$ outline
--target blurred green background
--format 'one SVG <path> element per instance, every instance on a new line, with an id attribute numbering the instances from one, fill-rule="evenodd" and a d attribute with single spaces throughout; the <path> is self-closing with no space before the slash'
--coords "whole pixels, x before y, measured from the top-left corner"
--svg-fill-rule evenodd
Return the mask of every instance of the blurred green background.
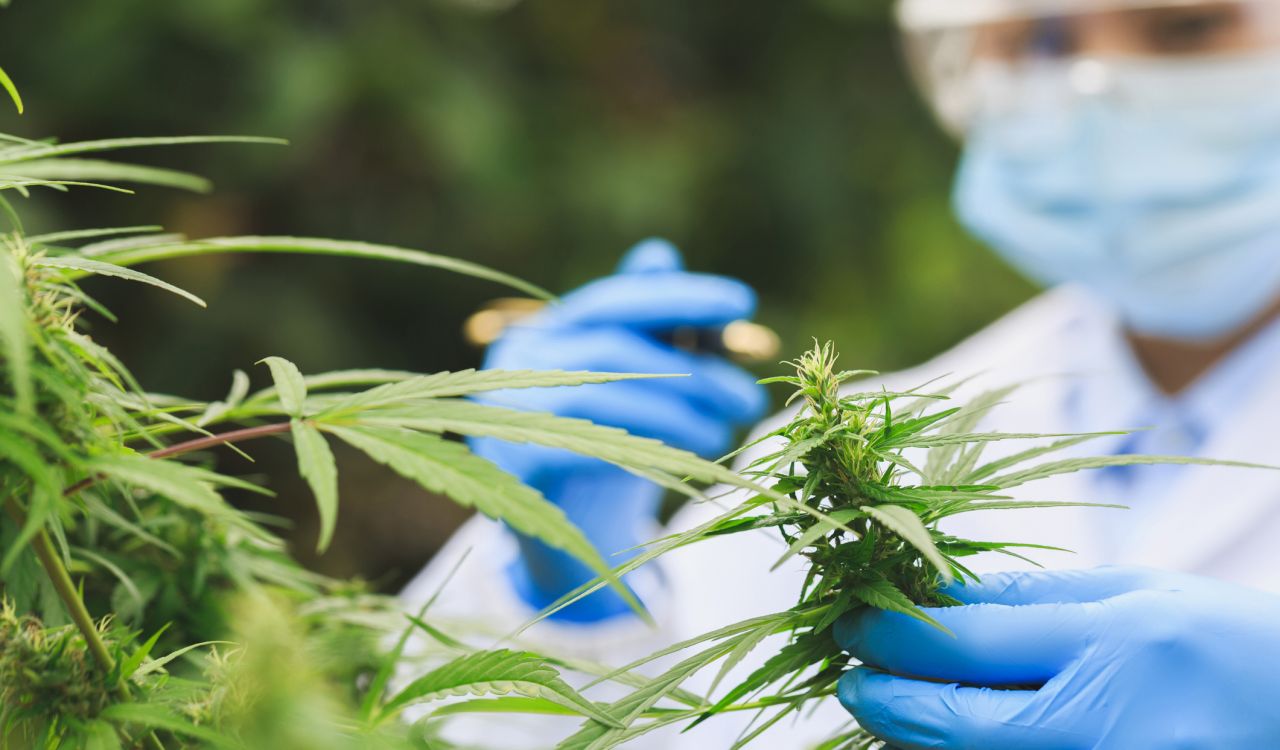
<path id="1" fill-rule="evenodd" d="M 28 136 L 73 139 L 137 135 L 238 133 L 285 136 L 292 146 L 214 146 L 129 153 L 132 160 L 199 171 L 219 184 L 211 197 L 146 190 L 133 197 L 86 191 L 28 202 L 29 229 L 161 224 L 193 236 L 258 233 L 328 236 L 415 247 L 479 261 L 561 292 L 609 271 L 625 248 L 646 236 L 667 236 L 685 251 L 691 268 L 739 276 L 760 290 L 761 320 L 781 332 L 789 356 L 816 338 L 836 340 L 849 366 L 892 370 L 938 353 L 1030 295 L 1032 289 L 963 234 L 948 211 L 956 148 L 935 126 L 903 70 L 888 0 L 738 0 L 732 3 L 602 0 L 25 0 L 0 13 L 0 60 L 25 93 L 27 115 L 0 114 L 0 129 Z M 432 371 L 477 366 L 481 357 L 458 333 L 467 314 L 505 289 L 440 273 L 334 259 L 235 257 L 171 263 L 148 269 L 208 299 L 207 312 L 153 290 L 95 280 L 89 288 L 121 317 L 119 325 L 94 321 L 93 335 L 114 349 L 149 389 L 212 399 L 225 394 L 233 367 L 249 370 L 263 355 L 285 355 L 310 372 L 359 366 Z M 345 454 L 341 529 L 329 556 L 309 562 L 331 573 L 362 575 L 391 588 L 419 569 L 465 514 Z M 285 446 L 256 445 L 259 464 L 226 467 L 268 475 L 281 496 L 265 508 L 294 519 L 297 551 L 306 558 L 315 537 L 310 498 L 295 477 Z"/>

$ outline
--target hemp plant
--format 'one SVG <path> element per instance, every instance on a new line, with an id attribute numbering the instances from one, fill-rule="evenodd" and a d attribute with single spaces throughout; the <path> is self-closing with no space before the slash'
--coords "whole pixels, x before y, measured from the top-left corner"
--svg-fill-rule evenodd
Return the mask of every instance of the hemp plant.
<path id="1" fill-rule="evenodd" d="M 403 617 L 395 601 L 369 593 L 360 583 L 335 580 L 303 570 L 264 518 L 236 509 L 222 494 L 231 489 L 270 494 L 267 488 L 233 475 L 215 461 L 217 451 L 234 463 L 252 440 L 277 439 L 292 443 L 299 471 L 313 492 L 321 520 L 318 547 L 323 552 L 340 520 L 334 441 L 347 444 L 416 483 L 578 557 L 634 602 L 634 598 L 584 536 L 555 505 L 454 438 L 491 437 L 564 449 L 602 460 L 695 495 L 684 479 L 753 485 L 726 468 L 658 443 L 584 421 L 504 409 L 468 400 L 473 394 L 502 389 L 604 385 L 639 375 L 556 372 L 465 371 L 422 375 L 398 371 L 357 370 L 305 376 L 289 360 L 271 355 L 259 363 L 272 384 L 253 390 L 250 376 L 236 370 L 228 396 L 214 403 L 147 391 L 113 354 L 93 339 L 86 321 L 120 323 L 81 286 L 91 276 L 156 286 L 201 306 L 198 296 L 134 268 L 148 261 L 222 253 L 260 252 L 333 255 L 417 265 L 486 279 L 544 299 L 552 297 L 538 287 L 473 263 L 399 247 L 299 237 L 234 237 L 191 240 L 150 227 L 92 228 L 33 234 L 25 231 L 18 200 L 37 190 L 101 189 L 128 192 L 119 184 L 139 183 L 203 191 L 209 184 L 197 175 L 103 159 L 98 154 L 129 148 L 222 142 L 277 143 L 271 139 L 233 137 L 137 138 L 61 143 L 0 134 L 0 508 L 0 747 L 24 748 L 242 747 L 246 748 L 449 747 L 427 728 L 397 721 L 404 709 L 452 692 L 534 695 L 612 726 L 622 725 L 560 680 L 557 664 L 527 652 L 501 651 L 446 664 L 401 689 L 390 680 L 404 647 L 385 648 L 388 634 L 430 625 Z"/>
<path id="2" fill-rule="evenodd" d="M 788 423 L 737 452 L 766 452 L 745 466 L 743 477 L 770 490 L 751 493 L 715 518 L 695 528 L 654 541 L 640 555 L 614 570 L 620 576 L 677 548 L 729 535 L 764 530 L 778 533 L 787 546 L 777 564 L 802 557 L 807 571 L 795 607 L 736 623 L 676 644 L 603 675 L 583 689 L 613 681 L 636 689 L 603 707 L 614 723 L 591 719 L 557 746 L 560 750 L 606 750 L 668 725 L 694 726 L 724 713 L 750 711 L 758 714 L 732 747 L 745 746 L 775 724 L 816 701 L 833 699 L 837 682 L 852 665 L 832 636 L 838 618 L 863 606 L 895 611 L 941 627 L 921 609 L 959 604 L 944 592 L 947 583 L 978 580 L 964 561 L 978 554 L 995 553 L 1018 557 L 1054 547 L 959 538 L 939 529 L 941 521 L 960 514 L 1065 506 L 1120 507 L 1018 499 L 1008 492 L 1029 483 L 1062 474 L 1111 466 L 1157 463 L 1239 464 L 1165 456 L 1060 457 L 1060 452 L 1117 432 L 1056 435 L 980 431 L 984 417 L 1018 389 L 1012 386 L 991 390 L 956 406 L 952 397 L 965 381 L 897 392 L 878 389 L 859 391 L 849 384 L 876 373 L 839 370 L 833 345 L 818 345 L 791 364 L 796 374 L 767 380 L 792 385 L 800 407 Z M 496 703 L 479 699 L 449 707 L 449 713 L 529 710 L 544 713 L 569 713 L 538 699 L 506 698 Z M 748 655 L 781 634 L 787 643 L 738 683 L 721 692 L 719 688 Z M 858 727 L 847 727 L 819 746 L 823 750 L 864 750 L 884 745 Z M 718 669 L 706 696 L 682 688 L 692 675 L 713 667 Z M 1027 446 L 999 458 L 983 458 L 991 443 L 1025 440 Z M 580 587 L 539 617 L 545 616 L 605 585 L 601 580 Z M 684 657 L 658 676 L 639 676 L 641 667 L 678 654 Z"/>

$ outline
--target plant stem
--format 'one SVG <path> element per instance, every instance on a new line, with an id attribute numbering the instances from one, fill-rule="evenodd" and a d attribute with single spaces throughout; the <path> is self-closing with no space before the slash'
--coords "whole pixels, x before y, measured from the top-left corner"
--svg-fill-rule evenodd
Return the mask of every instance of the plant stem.
<path id="1" fill-rule="evenodd" d="M 220 434 L 203 437 L 176 444 L 147 454 L 149 458 L 160 459 L 167 458 L 221 445 L 244 442 L 250 440 L 290 432 L 291 423 L 283 422 L 242 429 Z M 69 497 L 95 484 L 102 479 L 102 475 L 92 475 L 68 487 L 63 493 L 64 497 Z"/>
<path id="2" fill-rule="evenodd" d="M 203 437 L 180 443 L 149 453 L 147 457 L 159 459 L 170 457 L 221 445 L 244 442 L 250 440 L 289 432 L 291 428 L 291 422 L 282 422 L 241 429 L 225 433 Z"/>
<path id="3" fill-rule="evenodd" d="M 90 652 L 108 675 L 116 669 L 115 661 L 101 637 L 91 616 L 46 530 L 42 528 L 32 539 L 31 545 L 41 565 L 75 625 L 84 638 Z M 149 458 L 162 459 L 220 445 L 235 443 L 288 432 L 292 426 L 287 422 L 264 425 L 196 439 L 177 444 L 149 453 Z M 6 499 L 5 508 L 20 528 L 26 525 L 26 517 L 16 498 Z M 103 475 L 92 475 L 69 487 L 62 494 L 68 498 L 102 480 Z M 132 696 L 127 683 L 122 680 L 116 685 L 116 694 L 124 701 L 132 700 Z M 144 741 L 154 750 L 165 750 L 155 733 L 148 733 Z"/>
<path id="4" fill-rule="evenodd" d="M 46 530 L 42 529 L 32 538 L 31 546 L 54 588 L 74 623 L 81 632 L 91 653 L 108 673 L 115 669 L 115 662 L 101 638 L 93 620 L 52 543 Z M 5 506 L 19 528 L 25 527 L 26 519 L 15 498 L 10 498 Z"/>
<path id="5" fill-rule="evenodd" d="M 89 651 L 108 675 L 114 671 L 116 664 L 100 635 L 96 625 L 55 548 L 46 530 L 42 528 L 31 540 L 32 549 L 76 627 L 84 638 Z M 6 509 L 19 528 L 26 525 L 26 515 L 12 496 L 5 503 Z M 121 700 L 130 701 L 132 696 L 127 684 L 122 679 L 115 687 L 116 694 Z M 149 733 L 146 742 L 155 750 L 165 750 L 155 734 Z"/>

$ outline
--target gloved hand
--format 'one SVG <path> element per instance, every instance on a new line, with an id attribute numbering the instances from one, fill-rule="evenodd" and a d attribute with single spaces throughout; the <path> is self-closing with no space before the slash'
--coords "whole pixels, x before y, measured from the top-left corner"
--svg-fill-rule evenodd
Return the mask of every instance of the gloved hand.
<path id="1" fill-rule="evenodd" d="M 495 392 L 482 397 L 485 402 L 525 410 L 544 411 L 617 427 L 711 458 L 729 451 L 735 429 L 758 420 L 767 405 L 765 393 L 752 376 L 717 356 L 686 352 L 660 340 L 663 333 L 685 327 L 715 329 L 754 314 L 755 294 L 748 286 L 728 278 L 684 272 L 680 253 L 666 241 L 649 239 L 627 253 L 615 275 L 592 282 L 506 332 L 490 349 L 485 368 L 585 370 L 603 372 L 688 374 L 692 377 L 618 382 L 574 387 Z M 624 562 L 626 555 L 614 555 L 650 539 L 663 491 L 660 487 L 607 464 L 563 451 L 483 439 L 472 442 L 474 450 L 538 489 L 566 512 L 610 562 Z M 509 571 L 517 591 L 532 607 L 541 608 L 596 576 L 584 564 L 537 541 L 520 536 L 521 560 Z M 607 588 L 558 613 L 560 619 L 591 622 L 631 611 L 620 595 Z"/>
<path id="2" fill-rule="evenodd" d="M 866 666 L 849 671 L 839 683 L 839 699 L 863 727 L 902 750 L 929 748 L 999 750 L 1139 750 L 1280 747 L 1280 597 L 1203 578 L 1144 569 L 1104 568 L 1098 570 L 994 575 L 966 587 L 954 586 L 947 592 L 971 606 L 928 610 L 954 637 L 908 617 L 866 609 L 845 616 L 836 626 L 836 639 Z"/>

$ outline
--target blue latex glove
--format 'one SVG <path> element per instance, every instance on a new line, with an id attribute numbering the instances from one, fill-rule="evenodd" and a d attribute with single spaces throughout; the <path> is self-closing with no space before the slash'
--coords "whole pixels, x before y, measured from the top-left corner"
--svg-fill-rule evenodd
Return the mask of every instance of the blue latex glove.
<path id="1" fill-rule="evenodd" d="M 617 273 L 584 286 L 508 332 L 491 347 L 485 366 L 492 369 L 548 369 L 635 373 L 680 373 L 692 377 L 618 382 L 578 387 L 504 391 L 485 395 L 482 401 L 519 409 L 549 412 L 621 428 L 708 457 L 718 457 L 730 449 L 735 429 L 758 420 L 767 405 L 766 394 L 752 376 L 718 356 L 688 353 L 663 342 L 659 336 L 679 327 L 717 328 L 754 314 L 756 294 L 744 284 L 728 278 L 685 272 L 679 251 L 663 240 L 649 240 L 633 248 L 624 258 Z M 627 556 L 614 554 L 646 541 L 663 495 L 662 488 L 602 462 L 564 451 L 483 439 L 472 442 L 475 451 L 535 487 L 564 510 L 610 562 L 622 563 Z M 596 575 L 566 554 L 530 538 L 520 537 L 521 560 L 509 571 L 517 591 L 531 606 L 542 608 Z M 560 619 L 590 622 L 631 612 L 624 600 L 613 590 L 603 590 L 558 613 Z"/>
<path id="2" fill-rule="evenodd" d="M 866 610 L 848 615 L 836 625 L 836 638 L 857 659 L 896 675 L 910 675 L 932 681 L 908 679 L 860 666 L 840 681 L 838 697 L 863 727 L 903 750 L 930 748 L 998 750 L 1139 750 L 1280 747 L 1280 597 L 1204 578 L 1143 569 L 1104 568 L 1096 570 L 996 575 L 947 592 L 971 606 L 927 610 L 956 635 L 952 637 L 906 616 Z"/>

